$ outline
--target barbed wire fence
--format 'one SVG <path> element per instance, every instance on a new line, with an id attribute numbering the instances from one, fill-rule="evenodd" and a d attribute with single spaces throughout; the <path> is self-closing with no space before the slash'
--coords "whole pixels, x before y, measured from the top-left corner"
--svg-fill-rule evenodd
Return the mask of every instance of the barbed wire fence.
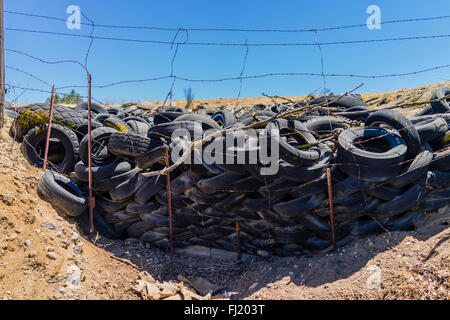
<path id="1" fill-rule="evenodd" d="M 176 80 L 194 83 L 218 83 L 230 81 L 237 81 L 239 85 L 234 105 L 236 109 L 241 95 L 244 80 L 280 77 L 321 77 L 323 82 L 323 93 L 326 94 L 327 78 L 337 77 L 346 78 L 373 79 L 404 77 L 449 68 L 450 64 L 440 65 L 418 70 L 414 70 L 401 73 L 375 74 L 325 73 L 325 59 L 322 47 L 330 46 L 371 43 L 386 43 L 390 42 L 439 39 L 450 38 L 450 34 L 437 34 L 421 36 L 395 37 L 380 39 L 367 39 L 319 42 L 319 33 L 328 31 L 367 27 L 365 24 L 306 29 L 248 29 L 214 28 L 171 28 L 130 26 L 122 25 L 107 25 L 97 24 L 82 12 L 82 16 L 88 21 L 81 24 L 91 27 L 90 35 L 86 35 L 5 27 L 4 30 L 11 32 L 27 33 L 51 36 L 86 38 L 90 40 L 83 62 L 73 59 L 65 59 L 52 61 L 18 50 L 6 47 L 4 51 L 13 54 L 21 55 L 41 63 L 50 65 L 61 64 L 70 64 L 79 66 L 90 77 L 88 66 L 89 57 L 92 52 L 93 43 L 97 40 L 152 44 L 153 45 L 167 45 L 173 52 L 170 67 L 170 73 L 164 76 L 136 79 L 122 80 L 110 83 L 93 85 L 66 85 L 56 87 L 56 93 L 60 95 L 67 95 L 63 90 L 78 88 L 99 89 L 128 84 L 133 84 L 165 80 L 171 80 L 169 89 L 162 105 L 165 106 L 167 102 L 173 100 L 173 92 Z M 196 46 L 209 47 L 213 46 L 245 48 L 245 53 L 239 75 L 231 77 L 200 79 L 178 76 L 175 72 L 175 64 L 179 51 L 186 46 Z M 262 47 L 293 47 L 307 46 L 317 47 L 320 58 L 321 71 L 317 73 L 305 72 L 280 72 L 257 74 L 246 74 L 245 71 L 249 56 L 249 48 L 256 49 Z M 189 35 L 193 32 L 247 32 L 270 33 L 312 33 L 314 37 L 314 42 L 251 43 L 247 39 L 244 43 L 236 42 L 189 42 Z M 176 32 L 171 41 L 95 36 L 95 28 L 155 30 L 169 31 Z M 51 94 L 53 85 L 40 76 L 13 65 L 5 65 L 6 69 L 23 74 L 45 85 L 45 89 L 24 86 L 12 83 L 5 82 L 9 94 L 13 97 L 13 102 L 17 103 L 21 96 L 28 91 L 32 91 Z M 380 24 L 391 24 L 450 19 L 450 15 L 433 17 L 395 20 L 382 22 Z M 67 21 L 62 18 L 11 11 L 4 11 L 8 14 L 57 21 Z M 177 164 L 173 165 L 162 170 L 148 173 L 145 177 L 170 173 Z M 90 99 L 103 105 L 101 99 L 95 99 L 89 92 L 88 96 L 80 96 L 84 99 Z M 302 111 L 302 107 L 287 112 L 292 113 Z M 413 105 L 427 104 L 429 101 L 417 102 Z M 309 113 L 314 107 L 303 111 L 303 115 Z M 185 36 L 184 40 L 177 40 L 183 32 Z M 315 107 L 328 107 L 328 100 L 324 104 Z M 408 104 L 394 106 L 393 108 L 408 106 Z M 196 144 L 200 144 L 210 137 L 206 137 Z M 344 165 L 336 163 L 332 166 Z M 331 108 L 327 108 L 329 115 Z M 282 117 L 285 113 L 276 117 Z"/>
<path id="2" fill-rule="evenodd" d="M 383 74 L 325 73 L 323 47 L 328 46 L 386 42 L 449 38 L 450 34 L 440 34 L 405 37 L 396 37 L 380 39 L 366 39 L 322 42 L 318 40 L 319 33 L 333 31 L 362 28 L 367 28 L 366 24 L 345 25 L 322 28 L 284 29 L 256 29 L 234 28 L 170 28 L 150 26 L 116 25 L 97 24 L 82 11 L 81 16 L 87 21 L 81 21 L 81 25 L 90 26 L 90 34 L 79 34 L 38 30 L 4 27 L 5 31 L 12 32 L 68 37 L 78 37 L 90 39 L 83 62 L 73 59 L 67 59 L 55 61 L 49 61 L 45 59 L 36 57 L 29 53 L 5 47 L 5 52 L 22 55 L 46 64 L 62 64 L 69 63 L 78 64 L 88 74 L 90 73 L 87 66 L 94 40 L 99 40 L 144 43 L 159 45 L 168 45 L 173 52 L 169 74 L 164 76 L 116 81 L 112 83 L 92 85 L 92 89 L 101 89 L 126 84 L 134 84 L 154 81 L 171 80 L 169 89 L 163 103 L 164 106 L 169 99 L 173 100 L 173 91 L 176 80 L 194 83 L 217 83 L 229 81 L 235 81 L 239 82 L 236 104 L 238 103 L 242 90 L 243 80 L 280 77 L 323 77 L 323 94 L 326 89 L 326 79 L 334 77 L 369 79 L 375 79 L 412 76 L 423 73 L 449 68 L 450 64 L 435 66 L 423 69 L 399 73 Z M 242 70 L 238 76 L 232 77 L 201 79 L 180 76 L 175 73 L 174 66 L 179 50 L 185 46 L 211 46 L 244 47 L 246 51 Z M 305 72 L 277 72 L 258 74 L 244 74 L 249 47 L 268 47 L 266 46 L 277 47 L 302 46 L 316 46 L 319 50 L 321 71 L 317 73 Z M 247 33 L 311 33 L 314 37 L 314 42 L 309 42 L 252 43 L 247 40 L 243 43 L 235 42 L 197 42 L 189 41 L 190 32 L 202 32 L 217 33 L 224 32 Z M 167 41 L 147 39 L 139 39 L 99 36 L 94 34 L 99 28 L 117 30 L 148 30 L 171 31 L 175 33 L 172 39 Z M 379 25 L 402 24 L 450 19 L 450 15 L 441 15 L 441 16 L 391 20 L 387 21 L 381 21 Z M 65 18 L 21 12 L 5 10 L 6 14 L 13 16 L 20 16 L 34 19 L 66 22 Z M 39 77 L 14 65 L 5 65 L 6 69 L 22 73 L 42 83 L 51 88 L 50 82 Z M 51 93 L 51 91 L 40 88 L 26 87 L 6 82 L 7 87 L 27 91 L 45 92 Z M 72 84 L 74 85 L 57 86 L 55 90 L 60 90 L 80 88 L 87 88 L 87 85 Z M 185 33 L 185 38 L 178 40 L 180 33 Z M 66 94 L 62 91 L 57 94 Z M 95 102 L 101 102 L 94 98 Z"/>
<path id="3" fill-rule="evenodd" d="M 239 81 L 239 87 L 234 108 L 238 105 L 244 80 L 274 77 L 321 77 L 323 81 L 323 94 L 326 89 L 326 78 L 331 77 L 344 77 L 366 79 L 376 79 L 409 76 L 442 69 L 449 68 L 450 64 L 431 67 L 424 69 L 400 73 L 382 74 L 372 74 L 324 73 L 324 56 L 322 48 L 324 46 L 364 43 L 446 38 L 450 36 L 446 34 L 440 35 L 389 38 L 385 39 L 357 40 L 326 42 L 318 42 L 318 36 L 319 32 L 367 27 L 366 24 L 349 25 L 324 28 L 298 29 L 243 29 L 221 28 L 170 28 L 96 24 L 82 11 L 81 16 L 88 21 L 80 24 L 92 27 L 89 35 L 84 35 L 12 28 L 4 28 L 8 31 L 34 33 L 49 35 L 90 38 L 90 41 L 83 62 L 73 59 L 50 61 L 19 50 L 4 48 L 5 52 L 21 55 L 42 63 L 51 65 L 60 64 L 74 64 L 80 66 L 89 76 L 90 73 L 87 66 L 90 53 L 95 39 L 116 41 L 141 42 L 166 45 L 170 45 L 170 50 L 174 48 L 170 66 L 170 74 L 165 76 L 149 78 L 117 81 L 112 83 L 96 85 L 90 87 L 100 89 L 121 85 L 171 79 L 171 84 L 163 103 L 164 107 L 169 99 L 173 101 L 173 90 L 176 80 L 188 82 L 215 83 L 230 81 Z M 174 71 L 175 62 L 180 48 L 187 45 L 204 46 L 217 46 L 246 47 L 241 71 L 238 76 L 212 79 L 197 79 L 178 76 Z M 321 73 L 295 72 L 283 72 L 252 75 L 244 75 L 248 57 L 249 47 L 262 47 L 265 46 L 317 46 L 320 57 Z M 307 43 L 248 43 L 248 39 L 243 43 L 195 42 L 189 42 L 189 32 L 247 32 L 270 33 L 313 33 L 315 42 Z M 134 29 L 172 31 L 176 32 L 171 41 L 145 40 L 94 36 L 95 27 L 115 29 Z M 16 71 L 36 80 L 48 87 L 48 89 L 25 87 L 17 84 L 5 83 L 13 95 L 12 101 L 17 103 L 19 98 L 28 91 L 52 94 L 52 85 L 47 81 L 36 75 L 15 66 L 5 65 L 6 69 Z M 382 22 L 380 24 L 391 24 L 450 19 L 450 15 L 432 17 L 394 20 Z M 65 22 L 67 19 L 12 11 L 4 11 L 8 14 Z M 60 90 L 79 88 L 88 88 L 88 85 L 67 85 L 54 88 Z M 185 38 L 182 42 L 176 41 L 181 32 L 185 33 Z M 103 104 L 100 100 L 91 96 L 92 101 Z M 61 91 L 55 91 L 59 95 L 65 95 L 68 93 Z M 79 96 L 85 100 L 89 96 Z M 392 107 L 405 107 L 409 104 Z M 413 104 L 420 105 L 420 101 Z M 18 95 L 17 90 L 22 90 Z"/>

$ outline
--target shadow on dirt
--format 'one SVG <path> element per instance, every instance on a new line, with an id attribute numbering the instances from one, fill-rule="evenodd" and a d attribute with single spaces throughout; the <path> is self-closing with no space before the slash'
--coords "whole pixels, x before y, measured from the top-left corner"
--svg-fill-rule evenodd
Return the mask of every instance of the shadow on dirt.
<path id="1" fill-rule="evenodd" d="M 110 240 L 95 233 L 87 236 L 90 242 L 110 253 L 112 258 L 123 262 L 141 271 L 145 270 L 156 279 L 161 281 L 178 280 L 179 274 L 189 279 L 196 277 L 201 277 L 216 285 L 218 290 L 214 292 L 223 298 L 225 291 L 231 294 L 231 299 L 243 299 L 264 287 L 274 287 L 281 285 L 293 284 L 313 288 L 347 278 L 366 267 L 367 263 L 377 255 L 395 247 L 408 236 L 420 241 L 424 241 L 448 228 L 450 210 L 443 212 L 430 214 L 420 221 L 415 231 L 401 231 L 371 235 L 359 239 L 333 252 L 299 256 L 285 257 L 274 256 L 267 258 L 254 257 L 240 261 L 228 261 L 174 254 L 170 254 L 166 251 L 153 248 L 146 248 L 138 239 Z M 437 242 L 432 250 L 424 253 L 424 263 L 436 253 L 437 248 L 449 240 L 450 236 L 445 236 Z M 86 234 L 85 230 L 78 225 L 79 233 Z"/>

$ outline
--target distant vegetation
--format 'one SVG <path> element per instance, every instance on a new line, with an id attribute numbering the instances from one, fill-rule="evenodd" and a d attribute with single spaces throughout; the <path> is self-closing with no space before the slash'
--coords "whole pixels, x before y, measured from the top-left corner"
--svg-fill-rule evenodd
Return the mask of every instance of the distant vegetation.
<path id="1" fill-rule="evenodd" d="M 70 94 L 65 94 L 61 97 L 57 94 L 55 94 L 55 103 L 68 104 L 77 104 L 84 101 L 83 100 L 78 92 L 77 94 L 73 88 L 72 91 L 71 90 Z M 46 102 L 49 103 L 50 103 L 50 98 L 47 98 Z"/>

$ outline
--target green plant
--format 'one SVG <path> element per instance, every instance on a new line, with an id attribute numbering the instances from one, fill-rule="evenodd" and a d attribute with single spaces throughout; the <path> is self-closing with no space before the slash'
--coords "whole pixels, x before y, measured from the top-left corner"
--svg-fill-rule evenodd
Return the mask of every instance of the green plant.
<path id="1" fill-rule="evenodd" d="M 78 92 L 77 94 L 73 88 L 72 90 L 69 94 L 65 94 L 61 97 L 57 94 L 55 94 L 55 98 L 54 102 L 56 103 L 69 104 L 77 104 L 84 101 L 83 100 Z M 50 98 L 47 98 L 46 102 L 49 103 L 50 103 Z"/>

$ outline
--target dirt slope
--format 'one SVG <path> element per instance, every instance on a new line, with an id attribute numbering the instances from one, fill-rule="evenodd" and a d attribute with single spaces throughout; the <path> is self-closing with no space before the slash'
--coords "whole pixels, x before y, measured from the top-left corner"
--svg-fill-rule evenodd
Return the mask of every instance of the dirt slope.
<path id="1" fill-rule="evenodd" d="M 138 280 L 157 284 L 162 292 L 173 290 L 170 294 L 151 298 L 202 298 L 180 283 L 182 276 L 192 281 L 197 277 L 208 280 L 217 290 L 212 298 L 230 299 L 449 299 L 450 253 L 450 209 L 444 209 L 437 213 L 431 214 L 413 232 L 395 232 L 367 237 L 331 253 L 320 253 L 310 257 L 273 257 L 263 260 L 225 261 L 177 255 L 172 256 L 159 250 L 146 248 L 137 240 L 113 241 L 94 235 L 88 237 L 79 232 L 74 221 L 60 217 L 52 207 L 37 196 L 36 187 L 42 171 L 28 165 L 20 153 L 20 145 L 14 144 L 8 134 L 10 120 L 0 131 L 0 256 L 0 299 L 139 299 L 150 297 L 135 290 Z M 386 100 L 384 106 L 404 100 L 427 99 L 434 88 L 441 84 L 435 84 L 413 90 L 409 89 L 397 92 L 362 95 L 367 101 L 375 97 L 374 103 Z M 262 103 L 265 99 L 248 98 L 247 104 Z M 408 114 L 416 113 L 419 108 L 402 111 Z M 212 101 L 207 106 L 214 106 L 216 102 Z M 203 299 L 211 297 L 203 293 Z"/>

